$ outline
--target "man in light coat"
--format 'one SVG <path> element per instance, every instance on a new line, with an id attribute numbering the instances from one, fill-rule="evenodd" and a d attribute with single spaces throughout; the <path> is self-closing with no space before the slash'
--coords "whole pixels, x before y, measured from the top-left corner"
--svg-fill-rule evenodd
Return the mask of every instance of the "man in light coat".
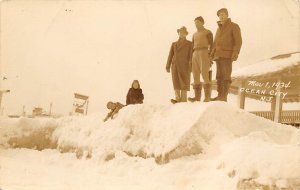
<path id="1" fill-rule="evenodd" d="M 241 32 L 239 25 L 231 21 L 231 20 L 228 16 L 228 11 L 225 7 L 217 11 L 217 15 L 219 18 L 218 24 L 219 28 L 217 30 L 214 42 L 214 46 L 213 50 L 211 54 L 211 58 L 217 63 L 217 72 L 216 76 L 217 82 L 217 88 L 218 96 L 211 100 L 227 101 L 227 97 L 229 90 L 231 84 L 232 62 L 237 60 L 241 48 L 242 42 Z"/>
<path id="2" fill-rule="evenodd" d="M 187 40 L 186 37 L 188 34 L 186 27 L 181 27 L 181 28 L 177 30 L 179 37 L 178 41 L 172 43 L 169 54 L 166 66 L 166 71 L 172 73 L 172 78 L 173 86 L 175 94 L 175 99 L 171 99 L 171 103 L 186 102 L 187 100 L 187 93 L 190 89 L 190 80 L 191 64 L 192 46 L 192 42 Z"/>
<path id="3" fill-rule="evenodd" d="M 192 67 L 192 71 L 194 80 L 193 87 L 195 93 L 195 97 L 193 98 L 189 98 L 189 101 L 193 102 L 196 101 L 200 101 L 201 97 L 201 92 L 202 86 L 203 86 L 204 90 L 205 96 L 204 102 L 209 102 L 211 98 L 211 83 L 209 75 L 209 71 L 211 66 L 211 61 L 209 57 L 210 52 L 213 46 L 213 36 L 212 32 L 204 27 L 204 22 L 205 24 L 203 17 L 199 16 L 194 20 L 197 30 L 198 31 L 194 33 L 192 42 L 193 44 Z M 202 85 L 202 84 L 200 80 L 201 75 L 204 82 L 204 84 Z"/>

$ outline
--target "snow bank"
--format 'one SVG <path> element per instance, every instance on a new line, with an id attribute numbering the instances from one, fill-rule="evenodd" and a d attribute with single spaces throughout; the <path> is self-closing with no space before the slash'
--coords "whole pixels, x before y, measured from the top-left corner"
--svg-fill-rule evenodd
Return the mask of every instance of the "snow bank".
<path id="1" fill-rule="evenodd" d="M 51 138 L 53 131 L 57 128 L 58 124 L 57 120 L 49 118 L 31 119 L 33 118 L 16 118 L 12 119 L 8 118 L 0 118 L 0 147 L 12 147 L 16 148 L 20 147 L 27 148 L 31 148 L 41 150 L 47 148 L 55 148 L 57 145 Z"/>
<path id="2" fill-rule="evenodd" d="M 76 152 L 78 157 L 85 157 L 103 161 L 113 160 L 120 151 L 130 156 L 138 156 L 144 158 L 155 158 L 156 162 L 160 164 L 166 163 L 176 159 L 180 160 L 192 155 L 201 155 L 205 158 L 215 160 L 213 167 L 217 170 L 224 172 L 228 178 L 236 182 L 238 189 L 244 189 L 272 187 L 289 188 L 300 187 L 300 130 L 293 127 L 276 123 L 256 116 L 222 102 L 212 102 L 208 103 L 188 103 L 165 106 L 151 105 L 144 105 L 128 106 L 122 109 L 114 120 L 103 122 L 104 114 L 98 114 L 82 117 L 68 117 L 57 119 L 2 119 L 0 123 L 0 134 L 2 146 L 36 148 L 40 149 L 47 148 L 56 148 L 62 152 Z"/>

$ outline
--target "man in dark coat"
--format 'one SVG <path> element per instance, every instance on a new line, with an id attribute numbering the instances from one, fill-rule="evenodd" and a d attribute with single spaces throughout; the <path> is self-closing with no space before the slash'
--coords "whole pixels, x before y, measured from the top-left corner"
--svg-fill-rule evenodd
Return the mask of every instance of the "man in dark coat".
<path id="1" fill-rule="evenodd" d="M 187 93 L 190 89 L 191 62 L 192 48 L 192 42 L 187 40 L 186 37 L 188 34 L 186 27 L 181 27 L 181 28 L 177 30 L 179 36 L 179 40 L 175 42 L 172 43 L 169 54 L 166 67 L 166 71 L 168 72 L 172 71 L 172 77 L 173 85 L 175 93 L 175 99 L 171 99 L 172 104 L 173 103 L 182 102 L 186 102 L 187 100 Z"/>
<path id="2" fill-rule="evenodd" d="M 242 39 L 240 30 L 239 25 L 233 22 L 228 17 L 228 11 L 225 7 L 217 11 L 217 16 L 219 17 L 220 21 L 217 22 L 219 27 L 217 30 L 214 42 L 214 46 L 213 50 L 211 54 L 211 58 L 217 63 L 217 72 L 216 76 L 217 82 L 217 87 L 218 97 L 211 99 L 214 100 L 227 101 L 227 97 L 231 82 L 232 62 L 237 60 L 241 47 L 242 43 Z"/>

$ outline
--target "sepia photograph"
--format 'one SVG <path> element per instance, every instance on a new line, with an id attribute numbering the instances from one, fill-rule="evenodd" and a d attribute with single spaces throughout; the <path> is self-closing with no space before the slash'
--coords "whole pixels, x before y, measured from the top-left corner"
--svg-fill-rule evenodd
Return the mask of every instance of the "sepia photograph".
<path id="1" fill-rule="evenodd" d="M 0 190 L 217 190 L 300 190 L 300 0 L 0 0 Z"/>

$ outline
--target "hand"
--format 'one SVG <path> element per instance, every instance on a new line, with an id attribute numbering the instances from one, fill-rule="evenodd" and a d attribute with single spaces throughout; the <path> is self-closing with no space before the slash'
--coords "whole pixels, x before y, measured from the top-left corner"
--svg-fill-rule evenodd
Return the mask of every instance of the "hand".
<path id="1" fill-rule="evenodd" d="M 209 57 L 209 61 L 212 66 L 214 64 L 213 59 L 213 57 Z"/>
<path id="2" fill-rule="evenodd" d="M 170 68 L 167 67 L 166 70 L 169 74 L 170 72 Z"/>
<path id="3" fill-rule="evenodd" d="M 232 61 L 236 61 L 238 58 L 238 54 L 237 53 L 233 53 L 231 59 Z"/>

